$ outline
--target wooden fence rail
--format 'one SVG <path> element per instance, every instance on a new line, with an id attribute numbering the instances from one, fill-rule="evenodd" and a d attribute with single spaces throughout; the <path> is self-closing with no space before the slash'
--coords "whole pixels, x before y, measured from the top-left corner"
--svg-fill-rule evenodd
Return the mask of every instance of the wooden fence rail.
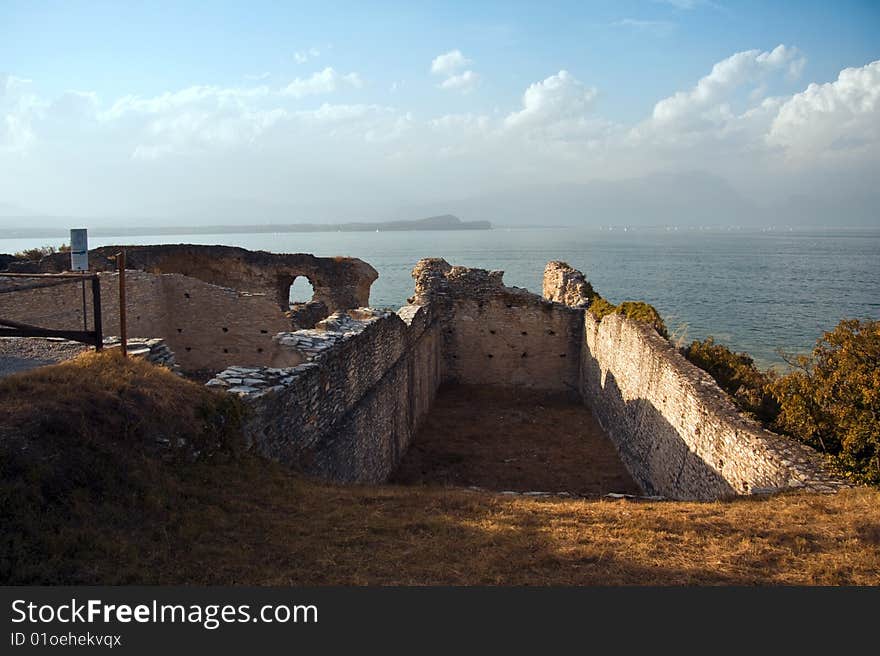
<path id="1" fill-rule="evenodd" d="M 0 273 L 0 278 L 22 278 L 45 279 L 49 280 L 61 278 L 77 279 L 91 282 L 93 318 L 94 330 L 75 330 L 53 329 L 27 324 L 0 317 L 0 337 L 49 337 L 62 338 L 93 345 L 99 352 L 103 346 L 100 282 L 98 274 L 80 274 L 74 273 L 42 274 Z"/>

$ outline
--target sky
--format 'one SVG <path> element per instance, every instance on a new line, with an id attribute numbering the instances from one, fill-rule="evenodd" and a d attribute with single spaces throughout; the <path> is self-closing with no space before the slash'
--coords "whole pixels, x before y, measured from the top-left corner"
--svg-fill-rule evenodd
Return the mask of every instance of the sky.
<path id="1" fill-rule="evenodd" d="M 652 203 L 706 217 L 717 204 L 755 209 L 755 216 L 781 215 L 794 224 L 809 211 L 828 224 L 879 224 L 877 181 L 880 175 L 880 2 L 736 2 L 732 0 L 654 0 L 607 2 L 286 2 L 52 2 L 0 0 L 0 227 L 14 227 L 15 214 L 103 217 L 122 224 L 222 223 L 324 221 L 417 217 L 419 212 L 437 211 L 500 221 L 527 194 L 531 207 L 553 207 L 553 222 L 578 221 L 579 206 L 600 203 L 605 223 L 638 212 L 650 215 Z M 637 209 L 624 207 L 629 196 L 645 196 Z M 661 206 L 643 221 L 669 218 Z"/>

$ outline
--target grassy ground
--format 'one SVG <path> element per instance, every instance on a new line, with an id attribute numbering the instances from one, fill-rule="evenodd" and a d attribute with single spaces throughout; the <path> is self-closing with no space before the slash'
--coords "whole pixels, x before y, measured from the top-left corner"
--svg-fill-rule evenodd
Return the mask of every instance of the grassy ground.
<path id="1" fill-rule="evenodd" d="M 143 363 L 124 362 L 112 356 L 93 356 L 0 380 L 0 581 L 15 583 L 460 584 L 880 584 L 880 492 L 861 488 L 831 496 L 793 495 L 712 503 L 534 499 L 432 487 L 342 487 L 308 481 L 279 466 L 239 452 L 233 440 L 235 411 L 220 396 Z M 185 436 L 186 444 L 175 446 L 162 441 L 172 434 Z M 73 402 L 95 397 L 94 407 Z"/>

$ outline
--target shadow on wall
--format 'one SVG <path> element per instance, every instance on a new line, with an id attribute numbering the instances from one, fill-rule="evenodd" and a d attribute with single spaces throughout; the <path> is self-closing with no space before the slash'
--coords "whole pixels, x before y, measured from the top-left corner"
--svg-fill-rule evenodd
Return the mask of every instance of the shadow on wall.
<path id="1" fill-rule="evenodd" d="M 625 400 L 613 374 L 608 370 L 602 383 L 589 394 L 595 397 L 601 395 L 601 403 L 588 404 L 616 447 L 627 469 L 646 494 L 681 500 L 710 500 L 735 496 L 737 492 L 720 473 L 689 448 L 686 441 L 649 400 L 641 398 Z M 602 381 L 602 374 L 597 362 L 591 355 L 587 355 L 584 365 L 592 370 L 585 372 L 585 381 Z"/>

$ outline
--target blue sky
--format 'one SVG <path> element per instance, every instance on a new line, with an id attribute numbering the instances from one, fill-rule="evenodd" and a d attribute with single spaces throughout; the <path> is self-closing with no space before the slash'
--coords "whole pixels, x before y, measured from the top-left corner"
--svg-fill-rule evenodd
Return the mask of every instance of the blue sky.
<path id="1" fill-rule="evenodd" d="M 336 177 L 326 184 L 302 183 L 315 193 L 295 198 L 313 207 L 353 182 L 343 161 L 354 161 L 391 178 L 438 153 L 463 171 L 496 166 L 499 174 L 480 183 L 496 191 L 534 177 L 527 166 L 509 167 L 510 158 L 536 161 L 542 183 L 636 176 L 658 170 L 706 170 L 750 194 L 767 192 L 767 157 L 753 158 L 758 140 L 790 153 L 815 154 L 791 143 L 793 131 L 771 116 L 761 128 L 732 123 L 728 113 L 749 120 L 766 99 L 794 98 L 811 84 L 833 84 L 844 69 L 864 69 L 880 58 L 880 2 L 745 2 L 696 0 L 608 2 L 282 3 L 244 2 L 4 2 L 0 3 L 0 73 L 7 81 L 0 103 L 7 125 L 5 151 L 0 131 L 0 167 L 21 171 L 17 180 L 0 181 L 0 201 L 49 211 L 140 213 L 108 189 L 77 187 L 63 180 L 58 166 L 82 164 L 77 154 L 89 151 L 88 165 L 131 191 L 134 179 L 154 172 L 143 169 L 143 159 L 164 159 L 165 168 L 241 181 L 245 168 L 261 170 L 289 166 L 292 176 Z M 736 80 L 702 104 L 700 121 L 679 125 L 683 157 L 645 136 L 658 102 L 693 89 L 720 61 L 751 51 Z M 414 176 L 408 193 L 396 194 L 390 184 L 379 185 L 391 197 L 387 206 L 477 194 L 478 186 L 455 185 L 470 175 L 437 170 L 436 161 L 428 167 L 445 188 L 428 192 L 429 178 Z M 367 116 L 358 137 L 334 127 L 279 131 L 290 116 L 301 122 L 323 108 L 323 114 Z M 727 148 L 732 134 L 760 130 L 739 146 L 732 165 L 709 161 L 718 144 L 695 139 L 707 119 L 715 122 Z M 876 143 L 862 144 L 857 158 L 834 164 L 832 176 L 865 179 L 876 173 Z M 824 146 L 852 141 L 853 133 L 829 136 L 826 118 L 862 135 L 874 118 L 861 104 L 855 125 L 849 116 L 816 118 Z M 293 202 L 278 183 L 264 179 L 252 187 L 235 184 L 235 198 L 282 204 Z M 176 100 L 170 105 L 111 109 L 123 98 L 154 99 L 196 88 L 211 89 L 212 100 Z M 514 140 L 511 116 L 527 107 L 527 89 L 547 82 L 531 95 L 542 115 Z M 791 192 L 830 171 L 791 171 L 781 172 L 780 185 Z M 622 161 L 608 155 L 623 148 L 615 139 L 653 143 Z M 464 152 L 470 129 L 494 135 L 476 154 Z M 201 177 L 185 204 L 196 206 L 211 194 Z M 873 103 L 873 69 L 866 69 L 867 80 L 858 80 L 859 91 Z M 463 126 L 455 136 L 439 135 L 437 121 Z M 228 98 L 221 90 L 236 90 L 236 116 L 231 118 Z M 168 179 L 157 175 L 155 186 L 175 198 Z M 240 162 L 240 167 L 211 165 L 218 155 Z M 274 148 L 284 140 L 292 153 L 286 161 Z M 432 61 L 448 53 L 457 53 L 432 71 Z M 354 182 L 353 193 L 376 186 Z M 52 197 L 42 197 L 38 188 L 53 189 Z"/>

